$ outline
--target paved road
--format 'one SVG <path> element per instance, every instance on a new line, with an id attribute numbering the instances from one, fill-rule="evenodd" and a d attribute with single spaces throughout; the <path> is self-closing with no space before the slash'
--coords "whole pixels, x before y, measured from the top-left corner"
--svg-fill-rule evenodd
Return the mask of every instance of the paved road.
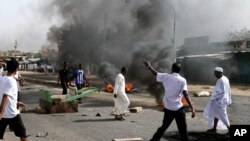
<path id="1" fill-rule="evenodd" d="M 44 87 L 41 85 L 27 83 L 22 89 L 22 95 L 21 97 L 22 101 L 26 103 L 28 111 L 26 113 L 22 113 L 21 115 L 26 126 L 30 141 L 70 141 L 74 140 L 81 141 L 110 141 L 115 138 L 140 137 L 145 140 L 149 140 L 153 134 L 160 125 L 162 120 L 163 114 L 156 105 L 153 98 L 147 94 L 130 94 L 129 97 L 131 100 L 131 107 L 136 106 L 143 106 L 143 112 L 130 114 L 125 121 L 115 121 L 113 116 L 110 115 L 113 105 L 112 95 L 104 92 L 97 93 L 83 99 L 83 103 L 79 105 L 79 113 L 66 113 L 61 115 L 41 114 L 32 113 L 32 110 L 38 105 L 39 97 L 39 88 Z M 202 111 L 209 98 L 207 97 L 198 97 L 200 98 L 191 97 L 196 106 L 197 114 L 196 118 L 192 119 L 190 113 L 187 113 L 188 131 L 189 129 L 190 138 L 195 141 L 217 141 L 230 140 L 224 135 L 213 135 L 205 133 L 208 125 L 202 116 Z M 233 104 L 228 109 L 230 120 L 232 124 L 250 124 L 250 115 L 249 111 L 250 101 L 250 97 L 233 96 Z M 175 122 L 174 121 L 163 137 L 161 141 L 178 141 L 179 139 Z M 19 139 L 14 137 L 14 132 L 6 131 L 5 139 L 8 141 L 14 141 Z M 55 94 L 60 94 L 62 89 L 49 87 L 48 89 Z M 35 137 L 40 132 L 48 132 L 47 137 Z M 102 115 L 99 117 L 95 116 L 98 112 Z"/>

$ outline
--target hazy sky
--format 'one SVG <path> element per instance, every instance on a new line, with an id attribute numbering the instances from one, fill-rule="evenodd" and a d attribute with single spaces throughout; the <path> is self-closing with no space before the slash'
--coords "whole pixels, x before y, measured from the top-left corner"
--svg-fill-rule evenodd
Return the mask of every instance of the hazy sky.
<path id="1" fill-rule="evenodd" d="M 55 17 L 50 19 L 45 17 L 41 12 L 41 0 L 0 0 L 0 50 L 14 50 L 14 44 L 16 39 L 18 43 L 18 50 L 29 52 L 35 52 L 39 51 L 42 45 L 46 43 L 46 36 L 49 27 L 53 24 L 60 22 L 59 18 Z M 48 2 L 48 0 L 44 0 Z"/>
<path id="2" fill-rule="evenodd" d="M 176 12 L 176 24 L 177 22 L 176 31 L 176 37 L 177 45 L 180 45 L 185 37 L 208 35 L 210 35 L 212 40 L 216 41 L 225 39 L 225 33 L 234 30 L 241 29 L 245 27 L 250 29 L 250 0 L 170 0 L 170 4 L 175 8 Z M 54 24 L 62 24 L 62 19 L 56 14 L 46 17 L 42 12 L 41 7 L 49 3 L 53 0 L 0 0 L 0 50 L 9 50 L 13 49 L 14 43 L 16 39 L 18 42 L 18 49 L 22 51 L 26 51 L 35 52 L 39 51 L 42 45 L 47 43 L 46 39 L 46 35 L 50 26 Z"/>

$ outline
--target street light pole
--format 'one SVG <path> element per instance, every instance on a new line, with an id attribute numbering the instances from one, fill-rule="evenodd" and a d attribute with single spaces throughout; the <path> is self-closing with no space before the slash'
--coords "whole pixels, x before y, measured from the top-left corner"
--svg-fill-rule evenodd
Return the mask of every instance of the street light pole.
<path id="1" fill-rule="evenodd" d="M 172 9 L 174 16 L 174 32 L 173 30 L 174 34 L 173 32 L 174 36 L 173 34 L 173 39 L 174 53 L 174 62 L 178 61 L 177 60 L 177 56 L 176 49 L 175 41 L 176 27 L 176 12 L 173 6 L 169 4 L 166 4 Z"/>
<path id="2" fill-rule="evenodd" d="M 14 52 L 14 57 L 18 56 L 17 55 L 17 48 L 18 44 L 16 40 L 15 42 L 14 47 L 15 51 Z"/>

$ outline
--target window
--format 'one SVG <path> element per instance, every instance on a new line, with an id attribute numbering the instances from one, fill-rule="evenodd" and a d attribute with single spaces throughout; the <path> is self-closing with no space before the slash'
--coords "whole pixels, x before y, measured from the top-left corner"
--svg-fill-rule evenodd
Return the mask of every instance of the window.
<path id="1" fill-rule="evenodd" d="M 250 48 L 250 41 L 247 41 L 247 48 Z"/>

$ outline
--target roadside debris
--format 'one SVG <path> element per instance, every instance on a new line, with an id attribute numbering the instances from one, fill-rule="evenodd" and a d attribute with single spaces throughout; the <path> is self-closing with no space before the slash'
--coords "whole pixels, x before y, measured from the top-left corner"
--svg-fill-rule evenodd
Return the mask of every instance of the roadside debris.
<path id="1" fill-rule="evenodd" d="M 201 92 L 194 93 L 193 96 L 198 97 L 209 97 L 211 95 L 210 92 L 206 91 L 199 91 Z"/>
<path id="2" fill-rule="evenodd" d="M 38 137 L 46 137 L 48 134 L 48 132 L 42 131 L 38 131 L 37 135 L 35 136 Z"/>
<path id="3" fill-rule="evenodd" d="M 132 113 L 136 113 L 144 111 L 143 110 L 143 108 L 141 107 L 132 107 L 134 108 L 130 108 L 129 111 Z"/>
<path id="4" fill-rule="evenodd" d="M 96 114 L 97 117 L 101 117 L 101 114 L 99 113 Z"/>

